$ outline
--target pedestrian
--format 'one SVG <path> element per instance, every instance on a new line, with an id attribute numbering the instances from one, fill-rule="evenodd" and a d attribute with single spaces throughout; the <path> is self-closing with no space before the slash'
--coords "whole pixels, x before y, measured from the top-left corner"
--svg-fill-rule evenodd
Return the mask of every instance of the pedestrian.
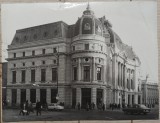
<path id="1" fill-rule="evenodd" d="M 103 112 L 105 109 L 105 104 L 103 103 L 102 108 Z"/>
<path id="2" fill-rule="evenodd" d="M 86 110 L 89 111 L 89 104 L 87 102 L 86 106 Z"/>
<path id="3" fill-rule="evenodd" d="M 37 117 L 39 113 L 41 116 L 41 104 L 37 99 L 36 106 L 36 111 Z"/>
<path id="4" fill-rule="evenodd" d="M 26 114 L 27 115 L 29 115 L 29 109 L 28 104 L 29 106 L 28 101 L 29 100 L 26 100 L 25 105 L 25 110 L 27 111 Z"/>
<path id="5" fill-rule="evenodd" d="M 78 110 L 80 110 L 80 102 L 78 102 Z"/>
<path id="6" fill-rule="evenodd" d="M 23 113 L 24 107 L 24 103 L 21 102 L 20 105 L 20 110 L 19 115 L 23 114 L 24 117 L 24 111 Z"/>

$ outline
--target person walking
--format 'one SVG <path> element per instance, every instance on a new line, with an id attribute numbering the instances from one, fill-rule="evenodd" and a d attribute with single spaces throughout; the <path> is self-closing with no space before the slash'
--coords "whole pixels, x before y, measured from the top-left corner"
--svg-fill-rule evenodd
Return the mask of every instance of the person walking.
<path id="1" fill-rule="evenodd" d="M 80 102 L 78 102 L 78 110 L 80 110 Z"/>
<path id="2" fill-rule="evenodd" d="M 20 106 L 20 110 L 19 115 L 23 114 L 24 117 L 24 111 L 23 113 L 24 107 L 24 103 L 21 102 Z"/>
<path id="3" fill-rule="evenodd" d="M 102 108 L 103 112 L 105 109 L 105 104 L 103 103 Z"/>
<path id="4" fill-rule="evenodd" d="M 36 111 L 37 117 L 39 113 L 41 116 L 41 104 L 37 99 L 36 106 Z"/>

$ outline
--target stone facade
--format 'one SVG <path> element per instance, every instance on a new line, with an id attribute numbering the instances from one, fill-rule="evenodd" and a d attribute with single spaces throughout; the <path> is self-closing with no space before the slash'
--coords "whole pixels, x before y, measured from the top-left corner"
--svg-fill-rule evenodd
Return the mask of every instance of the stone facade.
<path id="1" fill-rule="evenodd" d="M 87 103 L 89 104 L 94 103 L 97 108 L 103 103 L 108 107 L 110 103 L 127 104 L 131 105 L 135 103 L 141 103 L 141 98 L 137 98 L 142 95 L 138 90 L 138 84 L 140 61 L 131 47 L 123 43 L 117 34 L 112 29 L 110 22 L 103 17 L 101 18 L 96 18 L 93 11 L 88 6 L 76 23 L 72 25 L 68 25 L 62 21 L 44 25 L 42 25 L 25 29 L 17 30 L 11 45 L 8 46 L 8 72 L 7 95 L 7 99 L 10 100 L 12 105 L 17 105 L 26 100 L 31 100 L 34 104 L 38 99 L 43 103 L 47 102 L 48 104 L 56 102 L 57 92 L 58 89 L 58 102 L 64 102 L 66 107 L 75 107 L 79 102 L 83 109 Z"/>

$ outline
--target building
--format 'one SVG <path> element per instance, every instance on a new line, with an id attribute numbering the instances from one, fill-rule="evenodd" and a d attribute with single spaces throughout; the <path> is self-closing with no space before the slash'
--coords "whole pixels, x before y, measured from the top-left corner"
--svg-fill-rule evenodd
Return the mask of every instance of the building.
<path id="1" fill-rule="evenodd" d="M 5 101 L 6 101 L 6 94 L 7 80 L 7 62 L 3 62 L 5 63 L 2 63 L 2 100 Z"/>
<path id="2" fill-rule="evenodd" d="M 142 80 L 142 86 L 141 84 L 142 92 L 142 103 L 149 107 L 153 107 L 157 104 L 159 103 L 159 94 L 158 87 L 158 83 L 152 83 L 154 82 L 148 79 L 145 80 Z"/>
<path id="3" fill-rule="evenodd" d="M 141 94 L 138 90 L 138 84 L 140 61 L 136 54 L 134 52 L 131 46 L 129 46 L 123 43 L 120 38 L 112 29 L 111 23 L 103 17 L 98 19 L 88 5 L 82 16 L 78 19 L 76 23 L 72 25 L 68 25 L 62 21 L 28 28 L 19 30 L 17 30 L 12 42 L 8 47 L 8 72 L 7 95 L 7 99 L 10 100 L 12 105 L 17 105 L 26 100 L 29 100 L 34 103 L 39 100 L 43 103 L 47 102 L 48 104 L 53 103 L 58 99 L 58 102 L 64 102 L 66 107 L 74 107 L 77 103 L 81 103 L 82 109 L 88 103 L 93 103 L 97 106 L 103 103 L 107 106 L 111 103 L 123 104 L 125 103 L 131 105 L 134 103 L 140 103 L 141 98 Z"/>

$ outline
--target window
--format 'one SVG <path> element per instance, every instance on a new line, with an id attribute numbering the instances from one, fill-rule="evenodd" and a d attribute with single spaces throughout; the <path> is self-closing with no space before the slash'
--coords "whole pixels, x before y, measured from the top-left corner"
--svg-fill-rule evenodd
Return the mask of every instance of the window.
<path id="1" fill-rule="evenodd" d="M 41 80 L 43 83 L 46 79 L 46 70 L 45 69 L 41 69 Z"/>
<path id="2" fill-rule="evenodd" d="M 58 62 L 55 60 L 53 60 L 53 63 L 56 64 Z"/>
<path id="3" fill-rule="evenodd" d="M 77 67 L 74 67 L 73 70 L 73 80 L 77 80 Z"/>
<path id="4" fill-rule="evenodd" d="M 23 66 L 25 66 L 25 63 L 23 63 Z"/>
<path id="5" fill-rule="evenodd" d="M 32 65 L 35 65 L 35 62 L 32 62 Z"/>
<path id="6" fill-rule="evenodd" d="M 130 89 L 129 80 L 127 78 L 127 88 Z"/>
<path id="7" fill-rule="evenodd" d="M 89 23 L 86 23 L 84 26 L 84 30 L 90 30 L 91 28 Z"/>
<path id="8" fill-rule="evenodd" d="M 53 53 L 57 53 L 57 48 L 53 48 Z"/>
<path id="9" fill-rule="evenodd" d="M 52 81 L 56 81 L 57 79 L 57 68 L 52 68 Z"/>
<path id="10" fill-rule="evenodd" d="M 101 47 L 101 51 L 103 51 L 103 46 L 99 46 Z"/>
<path id="11" fill-rule="evenodd" d="M 42 49 L 42 54 L 45 54 L 45 49 Z"/>
<path id="12" fill-rule="evenodd" d="M 12 83 L 16 83 L 16 71 L 12 71 Z"/>
<path id="13" fill-rule="evenodd" d="M 31 72 L 31 82 L 35 82 L 35 69 L 32 69 Z"/>
<path id="14" fill-rule="evenodd" d="M 131 89 L 134 89 L 134 86 L 132 78 L 131 81 Z"/>
<path id="15" fill-rule="evenodd" d="M 22 70 L 22 74 L 21 72 L 22 76 L 21 80 L 23 84 L 25 81 L 25 75 L 26 71 L 24 70 Z"/>
<path id="16" fill-rule="evenodd" d="M 30 89 L 30 99 L 31 103 L 36 103 L 36 89 Z"/>
<path id="17" fill-rule="evenodd" d="M 16 58 L 16 53 L 15 54 L 14 52 L 13 57 Z"/>
<path id="18" fill-rule="evenodd" d="M 73 46 L 73 51 L 75 51 L 75 46 Z"/>
<path id="19" fill-rule="evenodd" d="M 25 52 L 23 52 L 23 57 L 25 57 Z"/>
<path id="20" fill-rule="evenodd" d="M 85 50 L 89 50 L 89 44 L 85 44 Z"/>
<path id="21" fill-rule="evenodd" d="M 57 95 L 57 89 L 51 89 L 51 103 L 57 103 L 56 97 Z"/>
<path id="22" fill-rule="evenodd" d="M 97 70 L 97 80 L 101 80 L 101 67 L 98 67 Z"/>
<path id="23" fill-rule="evenodd" d="M 13 64 L 14 67 L 16 67 L 16 64 Z"/>
<path id="24" fill-rule="evenodd" d="M 45 61 L 42 61 L 43 66 L 45 63 Z"/>
<path id="25" fill-rule="evenodd" d="M 90 66 L 84 66 L 84 81 L 90 81 Z"/>
<path id="26" fill-rule="evenodd" d="M 33 49 L 32 54 L 32 56 L 35 56 L 35 51 Z"/>

